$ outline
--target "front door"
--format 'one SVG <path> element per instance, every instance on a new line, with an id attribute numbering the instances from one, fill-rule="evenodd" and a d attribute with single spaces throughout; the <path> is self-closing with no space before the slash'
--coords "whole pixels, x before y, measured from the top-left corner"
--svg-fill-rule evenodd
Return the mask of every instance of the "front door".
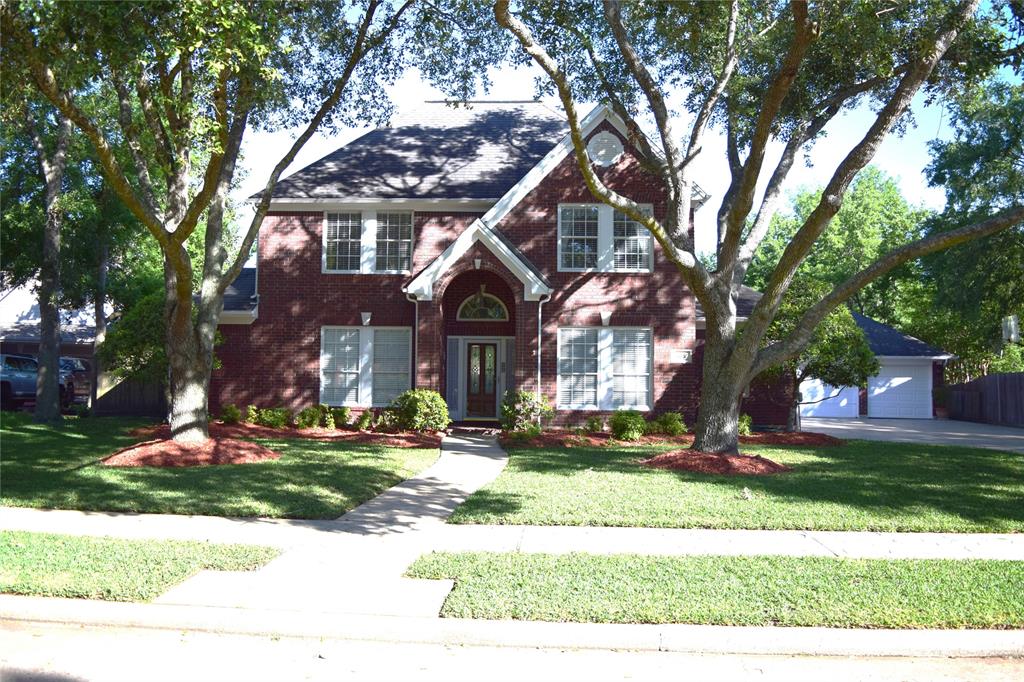
<path id="1" fill-rule="evenodd" d="M 476 418 L 497 419 L 497 344 L 470 342 L 466 346 L 467 368 L 467 389 L 466 418 Z"/>

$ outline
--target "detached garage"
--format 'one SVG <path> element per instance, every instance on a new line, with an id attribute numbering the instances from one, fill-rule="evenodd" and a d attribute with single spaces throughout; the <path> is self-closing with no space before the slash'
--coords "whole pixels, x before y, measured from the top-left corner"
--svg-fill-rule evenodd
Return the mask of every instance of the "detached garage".
<path id="1" fill-rule="evenodd" d="M 854 418 L 858 416 L 885 418 L 930 419 L 933 415 L 933 386 L 942 384 L 942 366 L 953 356 L 884 324 L 855 313 L 854 318 L 880 363 L 880 372 L 869 380 L 866 394 L 861 394 L 857 387 L 832 387 L 815 380 L 808 380 L 801 384 L 802 403 L 801 416 L 816 417 Z"/>

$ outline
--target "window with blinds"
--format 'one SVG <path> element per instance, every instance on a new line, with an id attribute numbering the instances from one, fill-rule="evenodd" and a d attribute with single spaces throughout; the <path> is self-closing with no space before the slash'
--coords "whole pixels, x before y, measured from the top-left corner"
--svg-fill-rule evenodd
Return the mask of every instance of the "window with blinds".
<path id="1" fill-rule="evenodd" d="M 377 212 L 376 258 L 376 271 L 395 272 L 402 272 L 411 270 L 412 238 L 412 213 L 406 212 Z"/>
<path id="2" fill-rule="evenodd" d="M 585 270 L 597 268 L 598 263 L 598 239 L 599 235 L 598 206 L 594 205 L 585 206 L 564 206 L 559 209 L 559 261 L 561 270 Z"/>
<path id="3" fill-rule="evenodd" d="M 378 330 L 373 330 L 372 391 L 372 401 L 374 405 L 386 405 L 403 392 L 410 388 L 410 364 L 411 335 L 409 330 Z"/>
<path id="4" fill-rule="evenodd" d="M 596 407 L 598 403 L 598 329 L 560 329 L 558 343 L 558 407 L 571 408 Z"/>
<path id="5" fill-rule="evenodd" d="M 332 405 L 359 404 L 360 369 L 359 365 L 360 353 L 360 329 L 323 328 L 321 340 L 321 402 Z"/>
<path id="6" fill-rule="evenodd" d="M 613 239 L 614 269 L 618 271 L 649 271 L 651 267 L 651 234 L 643 225 L 631 219 L 626 214 L 614 210 L 613 225 Z"/>
<path id="7" fill-rule="evenodd" d="M 612 358 L 613 394 L 613 409 L 623 409 L 650 406 L 651 364 L 651 331 L 646 329 L 621 329 L 613 329 Z"/>
<path id="8" fill-rule="evenodd" d="M 325 254 L 325 266 L 327 271 L 342 272 L 360 272 L 361 254 L 362 213 L 331 213 L 326 216 L 326 231 L 324 244 Z"/>

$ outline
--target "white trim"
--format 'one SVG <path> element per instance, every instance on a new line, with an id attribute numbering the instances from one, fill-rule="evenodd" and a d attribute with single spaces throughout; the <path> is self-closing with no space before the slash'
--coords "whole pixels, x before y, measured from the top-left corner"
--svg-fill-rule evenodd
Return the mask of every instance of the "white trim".
<path id="1" fill-rule="evenodd" d="M 504 317 L 500 318 L 466 318 L 462 316 L 462 310 L 469 301 L 479 295 L 479 293 L 471 294 L 464 299 L 459 305 L 456 312 L 456 321 L 469 322 L 497 323 L 508 322 L 510 318 L 508 309 L 504 302 L 498 297 L 483 291 L 482 296 L 485 298 L 492 299 L 498 303 L 504 311 Z"/>
<path id="2" fill-rule="evenodd" d="M 490 421 L 501 420 L 500 407 L 503 396 L 508 389 L 505 385 L 506 373 L 506 363 L 515 360 L 506 357 L 504 341 L 517 338 L 513 336 L 462 336 L 450 335 L 445 341 L 455 339 L 458 345 L 457 358 L 457 393 L 456 406 L 452 413 L 452 418 L 458 421 Z M 467 418 L 465 414 L 468 394 L 468 377 L 465 371 L 467 356 L 467 343 L 494 343 L 498 346 L 497 365 L 495 418 L 483 417 Z M 451 362 L 451 358 L 446 358 L 446 365 Z M 447 376 L 447 365 L 444 372 Z"/>
<path id="3" fill-rule="evenodd" d="M 648 265 L 644 268 L 615 268 L 615 246 L 614 221 L 616 209 L 606 204 L 598 202 L 581 203 L 577 202 L 559 203 L 557 207 L 556 254 L 557 271 L 562 272 L 637 274 L 651 274 L 653 270 L 654 252 L 654 240 L 652 235 L 647 231 L 648 249 Z M 562 208 L 587 208 L 596 207 L 598 211 L 597 264 L 595 268 L 569 268 L 563 266 L 562 253 Z M 653 206 L 649 204 L 640 204 L 642 209 L 653 210 Z"/>
<path id="4" fill-rule="evenodd" d="M 334 406 L 343 406 L 369 408 L 374 407 L 386 407 L 386 403 L 374 403 L 372 398 L 373 390 L 372 370 L 374 337 L 376 330 L 401 330 L 409 332 L 408 361 L 407 365 L 409 384 L 411 388 L 414 382 L 413 347 L 413 338 L 412 327 L 402 326 L 387 326 L 365 327 L 350 325 L 321 325 L 320 330 L 319 403 Z M 329 403 L 324 397 L 324 330 L 338 330 L 359 331 L 359 377 L 356 402 Z"/>
<path id="5" fill-rule="evenodd" d="M 250 310 L 226 310 L 222 312 L 218 320 L 218 325 L 250 325 L 255 322 L 258 317 L 258 305 Z"/>
<path id="6" fill-rule="evenodd" d="M 444 273 L 448 271 L 475 243 L 480 242 L 507 268 L 524 284 L 524 300 L 535 301 L 546 295 L 550 295 L 552 291 L 525 263 L 478 218 L 466 229 L 437 257 L 426 266 L 418 275 L 405 285 L 404 290 L 419 300 L 433 300 L 434 286 Z"/>
<path id="7" fill-rule="evenodd" d="M 906 362 L 925 361 L 930 362 L 947 360 L 957 357 L 951 354 L 940 354 L 942 355 L 930 356 L 904 356 L 882 355 L 875 355 L 880 360 L 888 360 L 896 362 Z"/>
<path id="8" fill-rule="evenodd" d="M 341 205 L 337 207 L 322 211 L 321 228 L 321 274 L 333 275 L 337 274 L 348 275 L 358 274 L 371 275 L 408 275 L 412 270 L 376 270 L 377 235 L 377 216 L 380 212 L 409 214 L 411 222 L 410 245 L 410 267 L 413 261 L 416 243 L 416 213 L 404 207 L 396 208 L 384 206 L 366 207 L 356 207 L 349 205 Z M 360 269 L 331 270 L 327 268 L 327 230 L 328 214 L 355 213 L 360 215 L 361 224 L 360 239 Z"/>
<path id="9" fill-rule="evenodd" d="M 456 209 L 463 211 L 472 210 L 486 211 L 497 202 L 499 198 L 467 199 L 436 199 L 406 198 L 342 197 L 320 198 L 283 197 L 272 200 L 268 211 L 279 212 L 303 212 L 324 210 L 336 212 L 346 207 L 358 210 L 365 208 L 375 208 L 400 206 L 403 210 L 433 211 L 442 211 Z"/>
<path id="10" fill-rule="evenodd" d="M 650 355 L 648 359 L 648 401 L 653 404 L 655 340 L 652 327 L 646 326 L 633 326 L 599 327 L 574 325 L 556 328 L 556 390 L 555 399 L 556 409 L 562 411 L 613 411 L 617 409 L 625 409 L 646 412 L 652 410 L 652 405 L 615 407 L 614 402 L 614 330 L 644 330 L 650 335 Z M 593 329 L 597 331 L 598 361 L 596 395 L 596 404 L 567 405 L 560 402 L 561 392 L 561 374 L 558 364 L 561 357 L 561 331 L 574 329 L 583 330 Z"/>

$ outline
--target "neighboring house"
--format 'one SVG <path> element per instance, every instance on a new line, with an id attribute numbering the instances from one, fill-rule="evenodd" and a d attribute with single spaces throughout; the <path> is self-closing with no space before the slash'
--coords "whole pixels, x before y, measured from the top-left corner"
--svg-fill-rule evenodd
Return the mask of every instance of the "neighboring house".
<path id="1" fill-rule="evenodd" d="M 25 285 L 0 292 L 0 353 L 37 356 L 39 348 L 39 338 L 40 318 L 35 281 Z M 60 325 L 61 341 L 60 356 L 81 358 L 88 360 L 92 358 L 95 329 L 94 317 L 90 306 L 80 310 L 62 311 Z"/>
<path id="2" fill-rule="evenodd" d="M 861 416 L 884 418 L 910 418 L 929 419 L 934 416 L 933 389 L 943 385 L 943 367 L 952 355 L 935 348 L 920 340 L 902 333 L 892 327 L 853 312 L 853 317 L 865 336 L 880 365 L 879 373 L 869 379 L 867 390 L 862 390 L 857 387 L 833 387 L 816 380 L 807 380 L 801 384 L 802 403 L 800 415 L 808 417 L 825 417 L 854 418 Z"/>
<path id="3" fill-rule="evenodd" d="M 434 102 L 391 127 L 374 130 L 278 183 L 258 244 L 257 269 L 244 272 L 226 300 L 217 354 L 223 365 L 212 374 L 211 411 L 226 404 L 301 407 L 319 402 L 361 408 L 383 406 L 410 386 L 435 389 L 445 396 L 454 420 L 495 420 L 506 389 L 540 390 L 556 408 L 559 422 L 578 422 L 591 415 L 625 407 L 648 412 L 681 411 L 689 421 L 695 417 L 700 383 L 700 334 L 694 298 L 646 230 L 593 198 L 579 173 L 562 115 L 537 102 L 480 102 L 457 108 Z M 662 185 L 644 171 L 620 121 L 606 107 L 597 107 L 581 124 L 602 181 L 662 217 L 665 211 Z M 784 425 L 788 403 L 786 388 L 755 386 L 741 408 L 762 425 Z M 695 207 L 708 198 L 697 189 Z"/>

